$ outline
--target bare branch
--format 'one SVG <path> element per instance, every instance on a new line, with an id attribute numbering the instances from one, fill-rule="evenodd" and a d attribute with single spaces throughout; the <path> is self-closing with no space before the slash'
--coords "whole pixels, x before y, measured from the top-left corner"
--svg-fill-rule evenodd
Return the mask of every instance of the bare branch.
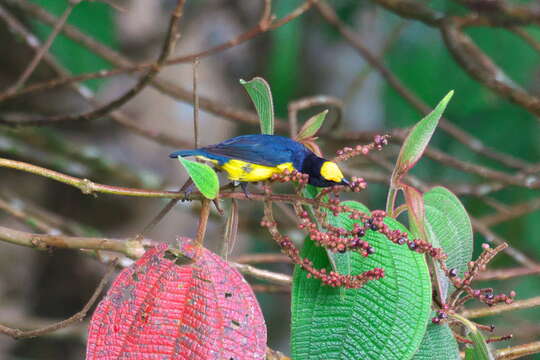
<path id="1" fill-rule="evenodd" d="M 496 350 L 496 359 L 501 360 L 506 360 L 517 359 L 529 355 L 540 353 L 540 341 L 536 341 L 531 343 L 519 345 L 498 350 Z"/>
<path id="2" fill-rule="evenodd" d="M 489 316 L 496 315 L 500 314 L 504 312 L 519 310 L 533 307 L 540 306 L 540 296 L 524 300 L 515 301 L 510 304 L 502 304 L 491 307 L 483 307 L 481 308 L 464 310 L 461 314 L 467 318 L 476 318 Z"/>
<path id="3" fill-rule="evenodd" d="M 115 270 L 116 260 L 111 262 L 105 275 L 100 282 L 91 297 L 82 310 L 65 320 L 59 322 L 39 329 L 31 330 L 25 330 L 10 328 L 0 324 L 0 333 L 13 337 L 14 339 L 31 338 L 44 335 L 66 327 L 83 320 L 90 309 L 94 304 L 103 290 L 109 279 Z"/>
<path id="4" fill-rule="evenodd" d="M 38 50 L 33 58 L 27 67 L 20 76 L 12 87 L 8 89 L 7 93 L 13 93 L 23 86 L 28 79 L 36 68 L 43 57 L 48 51 L 54 40 L 58 35 L 65 24 L 69 16 L 75 7 L 79 4 L 85 0 L 69 0 L 66 8 L 62 14 L 58 19 L 51 32 L 46 40 Z"/>
<path id="5" fill-rule="evenodd" d="M 156 62 L 144 76 L 142 76 L 134 87 L 118 98 L 103 106 L 83 114 L 54 116 L 45 118 L 40 117 L 27 119 L 14 123 L 8 120 L 0 118 L 0 123 L 7 125 L 42 125 L 42 123 L 56 123 L 83 120 L 87 121 L 101 117 L 118 108 L 136 96 L 158 74 L 168 56 L 173 50 L 178 37 L 178 21 L 182 15 L 183 6 L 186 0 L 179 0 L 177 5 L 171 16 L 168 32 L 161 52 Z"/>

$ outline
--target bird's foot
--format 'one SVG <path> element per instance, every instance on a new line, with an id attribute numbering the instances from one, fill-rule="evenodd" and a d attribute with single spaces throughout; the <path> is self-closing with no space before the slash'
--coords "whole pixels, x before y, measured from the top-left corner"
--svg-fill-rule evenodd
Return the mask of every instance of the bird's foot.
<path id="1" fill-rule="evenodd" d="M 240 182 L 240 186 L 243 192 L 247 199 L 252 200 L 252 199 L 248 190 L 247 191 L 248 183 L 246 182 Z"/>

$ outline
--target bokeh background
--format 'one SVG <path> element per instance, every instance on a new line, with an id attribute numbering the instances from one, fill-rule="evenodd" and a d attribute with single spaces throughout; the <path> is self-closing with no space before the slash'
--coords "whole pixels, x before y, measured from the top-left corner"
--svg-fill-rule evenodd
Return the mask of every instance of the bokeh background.
<path id="1" fill-rule="evenodd" d="M 223 52 L 199 59 L 197 93 L 222 105 L 253 112 L 252 105 L 238 80 L 261 76 L 268 80 L 273 92 L 276 116 L 286 120 L 290 103 L 306 96 L 327 95 L 343 101 L 340 120 L 334 106 L 316 106 L 298 114 L 301 121 L 327 107 L 331 109 L 327 126 L 318 143 L 329 158 L 340 147 L 368 140 L 373 132 L 400 131 L 416 123 L 423 115 L 402 97 L 319 12 L 313 8 L 291 22 Z M 492 149 L 520 160 L 513 167 L 482 155 L 440 129 L 435 134 L 431 146 L 453 159 L 537 181 L 540 159 L 540 128 L 537 115 L 493 92 L 467 74 L 451 55 L 438 30 L 418 21 L 403 18 L 371 1 L 333 0 L 327 2 L 356 37 L 417 97 L 432 107 L 452 88 L 456 92 L 445 114 L 447 120 Z M 158 140 L 142 136 L 106 116 L 95 120 L 34 127 L 0 127 L 0 156 L 31 163 L 101 183 L 153 189 L 178 189 L 187 179 L 179 164 L 167 157 L 173 147 Z M 26 173 L 0 168 L 0 225 L 27 231 L 127 238 L 139 233 L 164 205 L 164 200 L 131 198 L 105 195 L 87 196 L 74 188 Z M 105 270 L 104 264 L 73 251 L 42 252 L 0 242 L 0 324 L 28 329 L 68 317 L 82 308 Z M 480 221 L 493 214 L 514 214 L 489 224 L 493 235 L 525 254 L 533 263 L 530 275 L 484 283 L 502 291 L 516 290 L 519 300 L 540 296 L 540 280 L 537 263 L 540 259 L 540 192 L 525 185 L 511 185 L 457 166 L 450 160 L 425 157 L 413 171 L 416 181 L 426 187 L 437 184 L 456 190 L 469 212 Z M 170 0 L 112 0 L 108 2 L 84 1 L 75 7 L 67 22 L 134 62 L 154 61 L 161 48 L 170 13 L 177 2 Z M 182 34 L 174 55 L 190 54 L 223 43 L 256 26 L 264 2 L 233 0 L 188 0 L 181 23 Z M 516 87 L 521 87 L 532 96 L 540 96 L 540 32 L 535 25 L 519 27 L 531 37 L 526 40 L 504 26 L 469 28 L 465 32 L 504 70 Z M 66 8 L 67 0 L 0 0 L 0 93 L 13 84 L 28 65 L 35 51 L 25 38 L 13 31 L 13 18 L 43 43 L 52 29 L 21 4 L 34 4 L 58 17 Z M 189 95 L 184 101 L 149 87 L 120 109 L 134 124 L 193 143 L 193 108 Z M 83 359 L 87 321 L 78 325 L 40 338 L 16 341 L 0 334 L 0 359 Z M 91 102 L 68 85 L 0 101 L 0 117 L 78 113 L 92 108 Z M 60 34 L 49 51 L 57 66 L 43 60 L 27 83 L 37 83 L 58 77 L 57 68 L 76 75 L 116 67 L 82 45 Z M 365 176 L 369 183 L 368 191 L 355 196 L 373 209 L 384 208 L 391 166 L 399 149 L 398 140 L 379 154 L 347 163 L 347 175 Z M 244 254 L 278 252 L 269 235 L 258 226 L 263 211 L 259 203 L 240 202 L 240 233 L 231 258 Z M 540 334 L 540 309 L 534 307 L 480 320 L 497 326 L 497 335 L 513 333 L 515 339 L 495 347 L 538 341 Z M 289 293 L 262 293 L 258 293 L 269 329 L 269 346 L 289 353 Z M 181 203 L 148 235 L 155 240 L 173 243 L 176 235 L 195 236 L 198 203 Z M 238 134 L 257 133 L 259 128 L 202 109 L 200 115 L 200 144 L 212 144 Z M 83 82 L 85 95 L 93 93 L 100 103 L 113 100 L 135 84 L 137 74 L 124 74 Z M 192 89 L 193 67 L 190 62 L 166 67 L 159 76 L 188 91 Z M 445 15 L 462 15 L 484 10 L 468 8 L 456 0 L 418 1 Z M 217 252 L 221 248 L 226 218 L 212 212 L 206 245 Z M 299 0 L 274 0 L 271 9 L 278 19 L 304 3 Z M 505 269 L 525 266 L 506 254 L 499 255 L 490 268 Z M 256 265 L 276 271 L 291 273 L 289 263 Z M 475 234 L 476 253 L 486 238 L 486 231 Z M 302 237 L 284 216 L 283 226 L 290 226 L 289 234 L 298 239 Z M 343 141 L 342 134 L 358 136 L 356 142 Z M 527 0 L 508 4 L 531 4 Z"/>

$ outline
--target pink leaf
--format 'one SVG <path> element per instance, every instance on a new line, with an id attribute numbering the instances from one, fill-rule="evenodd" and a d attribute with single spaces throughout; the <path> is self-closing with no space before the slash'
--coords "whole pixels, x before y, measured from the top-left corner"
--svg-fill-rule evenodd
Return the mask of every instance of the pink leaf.
<path id="1" fill-rule="evenodd" d="M 193 244 L 191 239 L 182 238 L 182 255 L 176 257 L 174 249 L 168 250 L 166 243 L 150 249 L 132 266 L 122 271 L 116 279 L 105 297 L 98 306 L 90 322 L 86 360 L 149 359 L 235 360 L 264 359 L 266 347 L 266 328 L 260 308 L 250 287 L 240 274 L 219 257 L 208 250 Z"/>

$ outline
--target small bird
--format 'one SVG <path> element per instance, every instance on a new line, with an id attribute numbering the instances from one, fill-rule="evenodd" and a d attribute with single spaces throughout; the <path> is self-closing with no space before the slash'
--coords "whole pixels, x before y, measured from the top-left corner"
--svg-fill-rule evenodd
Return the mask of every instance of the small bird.
<path id="1" fill-rule="evenodd" d="M 338 166 L 334 163 L 316 155 L 302 144 L 289 138 L 276 135 L 255 134 L 239 136 L 224 141 L 218 144 L 191 150 L 179 150 L 170 154 L 170 158 L 193 156 L 201 158 L 214 164 L 216 168 L 223 170 L 228 174 L 228 178 L 234 182 L 239 182 L 245 192 L 246 182 L 255 182 L 269 179 L 273 174 L 280 173 L 288 169 L 289 171 L 296 170 L 309 176 L 308 184 L 318 187 L 328 187 L 338 185 L 350 185 L 349 181 L 345 179 Z"/>

